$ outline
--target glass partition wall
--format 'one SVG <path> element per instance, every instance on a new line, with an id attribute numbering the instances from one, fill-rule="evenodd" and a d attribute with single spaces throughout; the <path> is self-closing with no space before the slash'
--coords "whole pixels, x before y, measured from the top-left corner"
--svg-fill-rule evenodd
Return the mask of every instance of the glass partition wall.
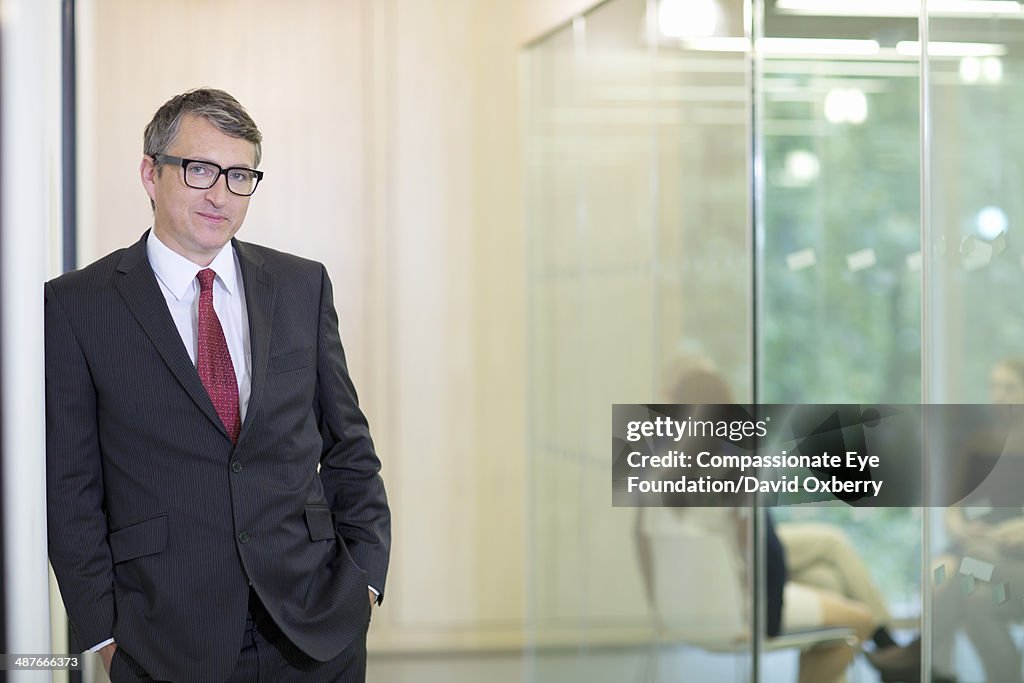
<path id="1" fill-rule="evenodd" d="M 772 648 L 761 632 L 763 553 L 751 539 L 751 513 L 706 523 L 713 529 L 741 530 L 742 544 L 716 543 L 714 534 L 679 545 L 680 519 L 665 511 L 611 506 L 610 405 L 672 401 L 679 373 L 697 367 L 717 375 L 733 400 L 769 403 L 1024 403 L 1024 296 L 1024 254 L 1012 236 L 1022 213 L 1020 135 L 1024 15 L 1018 2 L 953 0 L 941 3 L 822 0 L 607 0 L 524 50 L 529 330 L 529 667 L 530 681 L 797 681 L 800 650 Z M 772 509 L 778 528 L 813 523 L 837 531 L 864 563 L 885 604 L 875 615 L 905 645 L 924 635 L 908 680 L 954 675 L 965 681 L 1020 681 L 1024 607 L 1024 528 L 1019 505 L 955 504 L 933 498 L 924 507 L 868 508 L 815 504 Z M 930 458 L 925 438 L 925 474 L 929 487 L 960 476 Z M 1024 484 L 1006 437 L 998 476 Z M 878 681 L 878 674 L 858 653 L 851 680 Z"/>
<path id="2" fill-rule="evenodd" d="M 1024 403 L 1024 320 L 1020 292 L 1024 263 L 1017 221 L 1024 220 L 1022 193 L 1024 145 L 1016 131 L 1024 111 L 1024 18 L 1017 3 L 989 3 L 986 15 L 931 10 L 925 28 L 929 48 L 926 60 L 926 167 L 924 236 L 928 245 L 923 298 L 924 397 L 936 403 Z M 933 507 L 928 515 L 929 608 L 925 644 L 926 659 L 936 677 L 954 674 L 961 680 L 1022 682 L 1020 645 L 1024 624 L 1024 557 L 1022 550 L 1024 464 L 1019 416 L 1011 412 L 984 427 L 990 440 L 998 432 L 1000 448 L 972 446 L 958 460 L 956 469 L 934 467 L 928 479 L 938 489 L 978 483 L 971 494 L 951 507 Z"/>

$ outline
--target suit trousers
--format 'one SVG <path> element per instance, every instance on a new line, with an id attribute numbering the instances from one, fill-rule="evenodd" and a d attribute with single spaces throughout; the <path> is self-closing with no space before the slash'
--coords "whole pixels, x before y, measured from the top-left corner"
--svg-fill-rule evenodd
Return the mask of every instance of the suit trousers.
<path id="1" fill-rule="evenodd" d="M 225 683 L 364 683 L 366 668 L 366 630 L 334 659 L 324 662 L 314 660 L 293 645 L 274 623 L 255 593 L 251 590 L 242 647 L 236 667 Z M 111 683 L 154 681 L 140 665 L 119 647 L 111 663 Z"/>

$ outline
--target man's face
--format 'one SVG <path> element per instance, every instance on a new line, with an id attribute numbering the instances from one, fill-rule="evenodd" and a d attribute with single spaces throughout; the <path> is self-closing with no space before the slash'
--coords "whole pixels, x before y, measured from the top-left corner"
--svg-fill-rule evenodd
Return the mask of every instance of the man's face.
<path id="1" fill-rule="evenodd" d="M 145 156 L 140 167 L 143 185 L 155 204 L 154 229 L 157 237 L 171 249 L 199 265 L 206 266 L 241 227 L 251 198 L 233 194 L 226 188 L 226 177 L 220 177 L 212 187 L 204 190 L 188 187 L 183 180 L 184 169 L 173 164 L 166 164 L 156 169 L 152 158 Z M 205 119 L 187 113 L 182 118 L 177 136 L 166 151 L 168 155 L 214 163 L 222 168 L 237 167 L 254 168 L 255 146 L 247 140 L 226 135 Z"/>

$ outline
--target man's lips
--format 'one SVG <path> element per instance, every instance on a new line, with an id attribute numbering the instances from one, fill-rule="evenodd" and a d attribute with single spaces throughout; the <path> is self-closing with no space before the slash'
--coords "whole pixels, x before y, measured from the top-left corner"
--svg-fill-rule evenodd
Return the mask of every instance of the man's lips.
<path id="1" fill-rule="evenodd" d="M 228 219 L 224 216 L 216 214 L 212 214 L 201 212 L 197 212 L 199 216 L 200 216 L 209 221 L 214 222 L 222 222 Z"/>

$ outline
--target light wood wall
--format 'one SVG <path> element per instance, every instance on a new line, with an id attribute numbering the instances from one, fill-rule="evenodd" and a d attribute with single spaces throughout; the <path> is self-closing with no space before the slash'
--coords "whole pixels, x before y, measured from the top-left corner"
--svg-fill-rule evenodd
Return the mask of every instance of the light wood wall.
<path id="1" fill-rule="evenodd" d="M 207 85 L 227 89 L 247 107 L 264 134 L 263 181 L 238 237 L 324 261 L 332 277 L 350 366 L 377 441 L 394 514 L 394 550 L 386 602 L 375 619 L 370 646 L 378 651 L 519 646 L 524 631 L 525 539 L 525 299 L 520 148 L 520 98 L 517 61 L 520 45 L 592 3 L 588 0 L 180 0 L 149 4 L 132 0 L 79 0 L 79 262 L 83 265 L 138 239 L 151 222 L 151 210 L 138 178 L 143 128 L 160 104 L 185 89 Z"/>

